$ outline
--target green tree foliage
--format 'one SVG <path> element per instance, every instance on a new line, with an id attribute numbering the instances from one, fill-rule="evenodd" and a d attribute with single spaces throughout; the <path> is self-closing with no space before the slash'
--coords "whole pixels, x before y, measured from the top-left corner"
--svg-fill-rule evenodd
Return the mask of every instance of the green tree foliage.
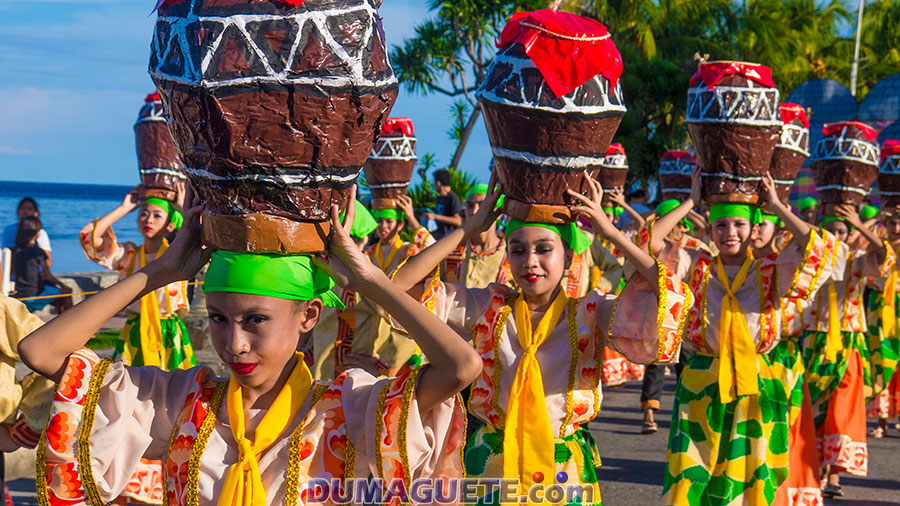
<path id="1" fill-rule="evenodd" d="M 566 0 L 561 9 L 597 19 L 607 26 L 624 59 L 623 92 L 628 109 L 615 138 L 628 151 L 631 178 L 645 181 L 656 177 L 660 155 L 667 150 L 688 147 L 689 139 L 684 123 L 687 83 L 698 65 L 694 55 L 708 56 L 709 60 L 736 60 L 757 62 L 770 66 L 783 97 L 807 79 L 832 78 L 849 87 L 856 13 L 847 11 L 842 0 L 596 0 Z M 460 127 L 458 110 L 453 130 L 460 140 L 451 167 L 456 167 L 479 111 L 471 93 L 480 83 L 494 50 L 492 42 L 513 11 L 546 8 L 548 1 L 512 0 L 431 0 L 430 9 L 436 15 L 416 28 L 416 36 L 393 50 L 392 55 L 399 79 L 409 90 L 427 93 L 435 92 L 461 97 L 460 106 L 467 118 Z M 900 69 L 900 0 L 871 0 L 865 6 L 856 99 L 861 100 L 872 86 Z"/>
<path id="2" fill-rule="evenodd" d="M 510 16 L 516 11 L 538 9 L 547 6 L 546 0 L 431 0 L 428 9 L 435 15 L 415 28 L 415 37 L 405 40 L 403 44 L 392 48 L 391 59 L 398 78 L 409 92 L 437 93 L 460 98 L 459 104 L 466 104 L 465 117 L 459 132 L 459 144 L 448 167 L 456 168 L 472 131 L 481 113 L 473 93 L 484 79 L 486 70 L 494 53 L 494 41 Z"/>
<path id="3" fill-rule="evenodd" d="M 625 70 L 622 84 L 628 111 L 614 139 L 624 145 L 629 156 L 631 176 L 645 181 L 656 177 L 659 157 L 665 150 L 689 146 L 689 137 L 683 124 L 688 80 L 697 68 L 696 54 L 712 60 L 734 60 L 758 62 L 771 67 L 783 98 L 805 80 L 830 77 L 849 86 L 856 14 L 847 11 L 840 0 L 746 0 L 739 2 L 728 0 L 590 0 L 586 3 L 575 0 L 564 4 L 567 10 L 597 19 L 607 25 L 623 57 Z M 861 100 L 871 87 L 885 77 L 897 72 L 900 61 L 900 2 L 896 0 L 875 0 L 865 8 L 857 98 Z"/>

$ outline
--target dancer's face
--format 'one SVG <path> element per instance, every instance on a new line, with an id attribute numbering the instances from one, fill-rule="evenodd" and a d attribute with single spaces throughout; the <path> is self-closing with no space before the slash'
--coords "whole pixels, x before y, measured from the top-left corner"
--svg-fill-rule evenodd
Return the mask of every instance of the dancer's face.
<path id="1" fill-rule="evenodd" d="M 545 228 L 536 226 L 524 226 L 513 231 L 508 237 L 508 259 L 514 279 L 524 292 L 529 295 L 542 295 L 550 292 L 558 287 L 572 260 L 573 252 L 563 244 L 561 237 L 554 232 Z"/>
<path id="2" fill-rule="evenodd" d="M 391 243 L 403 227 L 403 222 L 401 221 L 389 218 L 381 218 L 377 220 L 377 225 L 376 232 L 382 242 Z"/>
<path id="3" fill-rule="evenodd" d="M 464 215 L 465 219 L 470 219 L 475 215 L 486 198 L 486 194 L 478 194 L 476 193 L 471 195 L 466 199 L 464 211 Z"/>
<path id="4" fill-rule="evenodd" d="M 275 385 L 293 357 L 301 335 L 312 330 L 316 323 L 323 307 L 320 299 L 308 301 L 296 301 L 268 296 L 226 292 L 207 293 L 207 304 L 210 325 L 209 330 L 212 343 L 221 360 L 234 372 L 234 376 L 243 386 L 267 392 Z"/>
<path id="5" fill-rule="evenodd" d="M 763 221 L 754 227 L 753 226 L 752 243 L 752 247 L 755 249 L 761 249 L 766 247 L 773 239 L 777 230 L 777 226 L 772 222 L 764 219 Z"/>
<path id="6" fill-rule="evenodd" d="M 807 223 L 813 224 L 816 223 L 817 207 L 813 206 L 801 211 L 800 210 L 800 215 L 801 219 Z"/>
<path id="7" fill-rule="evenodd" d="M 746 218 L 732 217 L 723 217 L 714 221 L 712 225 L 712 237 L 722 256 L 737 256 L 741 257 L 745 255 L 750 244 L 752 229 L 750 221 Z"/>
<path id="8" fill-rule="evenodd" d="M 167 212 L 162 208 L 154 204 L 145 204 L 141 206 L 138 214 L 137 221 L 139 230 L 145 239 L 151 239 L 162 233 L 171 232 L 175 228 L 169 221 Z"/>
<path id="9" fill-rule="evenodd" d="M 889 216 L 884 222 L 884 226 L 890 242 L 893 243 L 900 241 L 900 214 L 895 214 Z"/>
<path id="10" fill-rule="evenodd" d="M 850 230 L 846 223 L 839 221 L 831 221 L 825 224 L 825 229 L 832 233 L 837 239 L 843 242 L 846 242 L 849 236 Z"/>

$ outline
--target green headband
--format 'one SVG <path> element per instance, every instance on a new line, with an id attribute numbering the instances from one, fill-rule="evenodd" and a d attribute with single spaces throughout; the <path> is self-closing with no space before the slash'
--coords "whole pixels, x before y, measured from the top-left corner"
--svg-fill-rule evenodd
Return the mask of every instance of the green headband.
<path id="1" fill-rule="evenodd" d="M 773 223 L 777 226 L 781 226 L 782 224 L 781 220 L 777 215 L 761 212 L 760 215 L 760 219 L 763 220 L 769 221 Z"/>
<path id="2" fill-rule="evenodd" d="M 392 219 L 398 221 L 404 221 L 404 214 L 401 210 L 393 208 L 388 209 L 381 209 L 375 210 L 372 214 L 375 220 L 386 219 Z"/>
<path id="3" fill-rule="evenodd" d="M 860 209 L 859 214 L 862 219 L 867 220 L 871 219 L 877 216 L 879 212 L 879 208 L 871 205 L 865 205 Z"/>
<path id="4" fill-rule="evenodd" d="M 734 217 L 747 219 L 752 224 L 756 224 L 760 222 L 760 211 L 757 207 L 747 204 L 726 202 L 713 204 L 710 209 L 710 216 L 709 218 L 710 224 L 718 219 L 726 217 Z"/>
<path id="5" fill-rule="evenodd" d="M 487 195 L 488 191 L 488 184 L 476 184 L 466 193 L 465 200 L 467 200 L 471 195 L 478 194 L 482 194 Z"/>
<path id="6" fill-rule="evenodd" d="M 659 203 L 656 207 L 654 211 L 657 216 L 660 217 L 664 216 L 672 211 L 681 205 L 681 202 L 676 199 L 669 199 Z M 694 224 L 685 218 L 680 221 L 681 225 L 692 233 L 694 232 Z"/>
<path id="7" fill-rule="evenodd" d="M 658 216 L 663 216 L 680 206 L 680 202 L 676 199 L 668 199 L 658 204 L 655 209 L 655 214 Z"/>
<path id="8" fill-rule="evenodd" d="M 221 292 L 228 292 L 252 294 L 292 300 L 304 300 L 321 299 L 324 306 L 345 309 L 344 305 L 331 289 L 334 285 L 333 280 L 323 271 L 314 265 L 310 257 L 303 255 L 288 255 L 239 253 L 220 250 L 212 253 L 203 288 L 206 293 Z"/>
<path id="9" fill-rule="evenodd" d="M 357 238 L 364 238 L 371 234 L 377 227 L 377 223 L 375 219 L 366 207 L 356 199 L 355 204 L 355 214 L 350 235 Z"/>
<path id="10" fill-rule="evenodd" d="M 176 230 L 180 228 L 183 224 L 184 220 L 184 216 L 179 210 L 173 209 L 170 217 L 170 221 L 173 225 Z"/>
<path id="11" fill-rule="evenodd" d="M 155 197 L 151 197 L 144 200 L 143 205 L 150 204 L 156 205 L 164 210 L 168 215 L 172 215 L 172 205 L 169 201 L 159 198 Z"/>
<path id="12" fill-rule="evenodd" d="M 506 229 L 506 234 L 507 240 L 515 230 L 528 226 L 535 226 L 545 228 L 554 232 L 562 238 L 563 242 L 577 254 L 581 254 L 589 248 L 591 244 L 591 240 L 586 233 L 579 229 L 575 223 L 557 224 L 550 224 L 534 222 L 527 222 L 513 218 L 508 223 Z"/>
<path id="13" fill-rule="evenodd" d="M 478 194 L 487 195 L 489 189 L 487 184 L 477 184 L 471 188 L 466 195 L 464 200 L 468 200 L 468 198 L 472 195 Z M 502 206 L 506 196 L 501 194 L 497 201 L 497 207 Z"/>
<path id="14" fill-rule="evenodd" d="M 811 197 L 805 197 L 798 202 L 798 208 L 801 212 L 809 208 L 817 206 L 819 203 L 815 198 Z"/>
<path id="15" fill-rule="evenodd" d="M 848 231 L 853 231 L 854 227 L 848 223 L 845 218 L 836 216 L 827 216 L 822 219 L 820 223 L 820 227 L 824 227 L 827 223 L 838 221 L 843 222 L 848 226 Z"/>

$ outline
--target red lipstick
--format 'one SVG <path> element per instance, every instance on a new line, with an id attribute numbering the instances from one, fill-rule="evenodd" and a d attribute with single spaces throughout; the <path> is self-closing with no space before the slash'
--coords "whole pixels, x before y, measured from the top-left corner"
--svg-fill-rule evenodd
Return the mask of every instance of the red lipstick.
<path id="1" fill-rule="evenodd" d="M 238 375 L 247 375 L 253 372 L 257 366 L 257 364 L 251 363 L 228 363 L 229 367 Z"/>

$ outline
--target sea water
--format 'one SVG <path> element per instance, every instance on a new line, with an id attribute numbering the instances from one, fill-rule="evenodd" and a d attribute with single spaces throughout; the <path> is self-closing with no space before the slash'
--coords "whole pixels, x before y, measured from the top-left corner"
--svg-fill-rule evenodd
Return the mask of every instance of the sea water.
<path id="1" fill-rule="evenodd" d="M 79 232 L 87 224 L 111 211 L 123 201 L 125 195 L 133 188 L 126 186 L 17 182 L 0 181 L 0 227 L 17 222 L 16 206 L 22 197 L 30 196 L 38 202 L 41 221 L 50 238 L 53 258 L 51 271 L 55 273 L 67 273 L 103 270 L 100 266 L 87 259 L 80 245 Z M 119 241 L 132 241 L 139 244 L 142 240 L 136 224 L 137 212 L 131 212 L 112 227 Z"/>

